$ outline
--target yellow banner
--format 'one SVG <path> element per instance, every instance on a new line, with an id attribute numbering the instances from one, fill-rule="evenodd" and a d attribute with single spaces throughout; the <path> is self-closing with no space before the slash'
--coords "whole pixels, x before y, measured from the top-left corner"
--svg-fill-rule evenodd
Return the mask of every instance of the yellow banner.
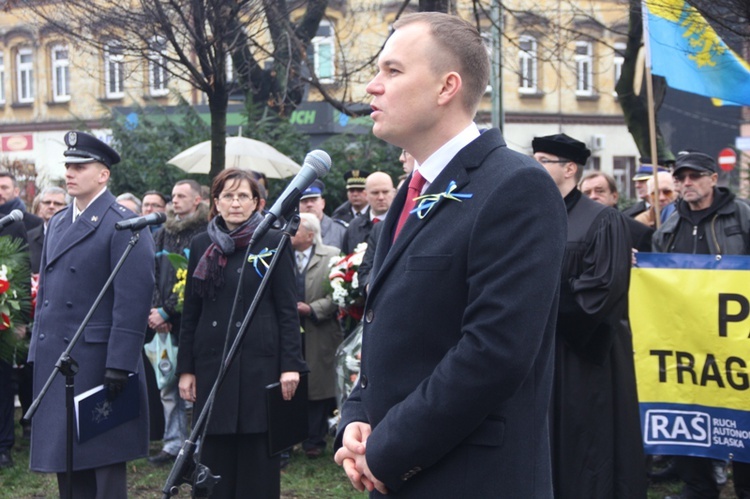
<path id="1" fill-rule="evenodd" d="M 629 298 L 637 383 L 645 448 L 647 453 L 691 455 L 750 462 L 750 380 L 748 365 L 750 361 L 750 257 L 716 257 L 708 255 L 674 255 L 638 254 L 639 267 L 632 269 Z"/>

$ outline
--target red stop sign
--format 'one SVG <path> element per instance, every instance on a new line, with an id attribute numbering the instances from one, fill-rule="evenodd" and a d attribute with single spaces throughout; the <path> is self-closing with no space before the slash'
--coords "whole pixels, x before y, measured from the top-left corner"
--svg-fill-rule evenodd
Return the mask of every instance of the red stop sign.
<path id="1" fill-rule="evenodd" d="M 725 171 L 731 171 L 735 166 L 737 161 L 737 157 L 736 153 L 733 149 L 729 148 L 724 148 L 719 152 L 718 157 L 718 164 L 721 169 Z"/>

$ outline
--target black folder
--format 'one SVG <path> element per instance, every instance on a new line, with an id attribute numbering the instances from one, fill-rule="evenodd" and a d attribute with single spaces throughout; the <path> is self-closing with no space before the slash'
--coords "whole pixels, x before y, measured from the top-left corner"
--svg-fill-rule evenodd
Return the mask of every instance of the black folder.
<path id="1" fill-rule="evenodd" d="M 268 419 L 268 432 L 269 454 L 273 456 L 280 453 L 305 440 L 308 436 L 308 408 L 307 404 L 308 390 L 308 378 L 306 374 L 301 374 L 299 384 L 292 399 L 288 402 L 283 399 L 280 382 L 274 383 L 266 386 L 267 411 Z"/>

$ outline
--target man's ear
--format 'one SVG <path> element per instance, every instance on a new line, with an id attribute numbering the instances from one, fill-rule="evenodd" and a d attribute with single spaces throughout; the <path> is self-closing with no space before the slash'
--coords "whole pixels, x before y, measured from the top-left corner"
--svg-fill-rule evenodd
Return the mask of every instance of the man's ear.
<path id="1" fill-rule="evenodd" d="M 443 85 L 439 94 L 438 95 L 438 105 L 444 105 L 456 98 L 462 87 L 462 83 L 461 76 L 456 72 L 448 72 L 443 79 Z"/>
<path id="2" fill-rule="evenodd" d="M 102 183 L 101 184 L 105 183 L 109 180 L 111 173 L 111 171 L 107 168 L 103 166 L 102 165 L 100 172 L 99 179 L 99 183 Z"/>
<path id="3" fill-rule="evenodd" d="M 577 173 L 579 166 L 578 164 L 572 161 L 569 161 L 565 166 L 565 174 L 566 178 L 569 178 L 574 177 Z"/>

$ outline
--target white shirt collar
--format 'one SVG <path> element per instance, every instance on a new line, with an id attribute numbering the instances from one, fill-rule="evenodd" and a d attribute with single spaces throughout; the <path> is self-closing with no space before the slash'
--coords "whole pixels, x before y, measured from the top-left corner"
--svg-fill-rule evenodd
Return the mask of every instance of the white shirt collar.
<path id="1" fill-rule="evenodd" d="M 415 168 L 425 178 L 426 182 L 422 192 L 426 190 L 458 152 L 477 138 L 480 134 L 478 128 L 474 122 L 447 142 L 436 151 L 422 164 L 416 164 Z"/>
<path id="2" fill-rule="evenodd" d="M 75 197 L 72 203 L 73 209 L 73 221 L 76 221 L 79 216 L 97 199 L 107 190 L 106 185 L 88 204 L 83 210 L 79 210 L 77 205 Z"/>
<path id="3" fill-rule="evenodd" d="M 366 211 L 367 213 L 367 205 L 365 205 L 365 207 L 360 210 L 358 210 L 353 206 L 351 206 L 351 209 L 352 215 L 356 217 L 357 216 L 365 214 Z"/>
<path id="4" fill-rule="evenodd" d="M 383 221 L 387 215 L 388 213 L 388 211 L 380 215 L 375 215 L 370 209 L 369 215 L 370 221 L 375 220 L 373 219 L 377 217 L 380 221 Z"/>
<path id="5" fill-rule="evenodd" d="M 300 252 L 301 251 L 296 252 L 303 254 L 305 257 L 305 261 L 309 260 L 310 257 L 313 249 L 314 245 L 309 246 L 307 249 Z"/>

